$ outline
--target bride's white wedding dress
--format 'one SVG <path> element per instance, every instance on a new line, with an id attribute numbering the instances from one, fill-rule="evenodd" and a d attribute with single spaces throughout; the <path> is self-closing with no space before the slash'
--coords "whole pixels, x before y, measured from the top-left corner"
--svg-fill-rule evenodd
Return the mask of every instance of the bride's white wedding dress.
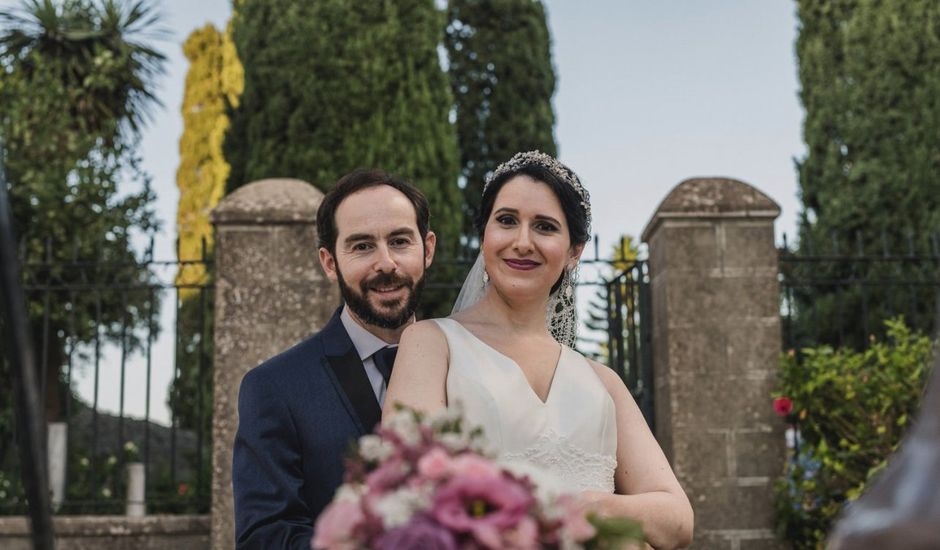
<path id="1" fill-rule="evenodd" d="M 563 345 L 548 395 L 544 403 L 534 392 L 517 363 L 479 339 L 454 319 L 435 319 L 448 341 L 450 357 L 446 386 L 448 404 L 461 406 L 469 426 L 481 426 L 485 437 L 502 460 L 533 465 L 552 474 L 566 491 L 594 490 L 613 492 L 617 439 L 615 405 L 593 368 L 581 354 Z"/>

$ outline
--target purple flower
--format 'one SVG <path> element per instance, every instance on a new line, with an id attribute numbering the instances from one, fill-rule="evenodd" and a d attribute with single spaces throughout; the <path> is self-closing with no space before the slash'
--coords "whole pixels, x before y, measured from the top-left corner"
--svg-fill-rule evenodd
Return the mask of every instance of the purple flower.
<path id="1" fill-rule="evenodd" d="M 526 518 L 530 507 L 534 502 L 534 497 L 526 488 L 517 482 L 506 477 L 462 477 L 458 476 L 441 487 L 435 496 L 432 511 L 433 517 L 442 525 L 460 533 L 470 533 L 476 541 L 488 548 L 499 548 L 503 546 L 503 536 L 518 526 L 521 521 Z"/>
<path id="2" fill-rule="evenodd" d="M 424 515 L 418 515 L 405 525 L 392 529 L 381 535 L 374 545 L 377 550 L 395 550 L 407 548 L 420 548 L 424 550 L 457 550 L 457 544 L 454 535 L 448 529 L 437 523 L 429 517 Z"/>

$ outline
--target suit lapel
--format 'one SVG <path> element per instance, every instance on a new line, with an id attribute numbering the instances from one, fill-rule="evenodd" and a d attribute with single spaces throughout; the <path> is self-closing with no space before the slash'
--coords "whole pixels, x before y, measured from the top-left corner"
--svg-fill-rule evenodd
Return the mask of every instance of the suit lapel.
<path id="1" fill-rule="evenodd" d="M 352 407 L 363 433 L 371 433 L 381 417 L 381 411 L 363 366 L 354 347 L 350 352 L 340 357 L 327 356 L 327 360 L 335 376 Z"/>
<path id="2" fill-rule="evenodd" d="M 321 333 L 324 344 L 325 358 L 346 407 L 362 434 L 371 433 L 381 418 L 381 411 L 370 382 L 357 352 L 339 317 L 339 309 Z"/>

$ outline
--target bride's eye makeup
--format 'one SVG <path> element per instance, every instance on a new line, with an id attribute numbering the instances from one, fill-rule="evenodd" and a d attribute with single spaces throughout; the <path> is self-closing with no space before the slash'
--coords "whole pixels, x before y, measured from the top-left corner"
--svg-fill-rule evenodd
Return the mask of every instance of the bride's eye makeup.
<path id="1" fill-rule="evenodd" d="M 543 221 L 538 221 L 535 225 L 536 229 L 543 232 L 556 232 L 560 229 L 556 225 L 549 222 Z"/>

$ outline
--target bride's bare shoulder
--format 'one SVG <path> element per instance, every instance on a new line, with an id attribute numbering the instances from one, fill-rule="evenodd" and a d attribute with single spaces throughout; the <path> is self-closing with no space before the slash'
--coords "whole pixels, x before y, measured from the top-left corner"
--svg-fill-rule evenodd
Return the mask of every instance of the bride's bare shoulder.
<path id="1" fill-rule="evenodd" d="M 623 381 L 613 369 L 593 359 L 585 358 L 594 370 L 598 377 L 604 385 L 607 390 L 615 400 L 630 396 Z"/>
<path id="2" fill-rule="evenodd" d="M 446 349 L 446 337 L 441 327 L 435 319 L 427 319 L 413 323 L 403 331 L 400 342 L 400 348 L 415 346 L 426 347 L 429 345 L 443 345 Z"/>

